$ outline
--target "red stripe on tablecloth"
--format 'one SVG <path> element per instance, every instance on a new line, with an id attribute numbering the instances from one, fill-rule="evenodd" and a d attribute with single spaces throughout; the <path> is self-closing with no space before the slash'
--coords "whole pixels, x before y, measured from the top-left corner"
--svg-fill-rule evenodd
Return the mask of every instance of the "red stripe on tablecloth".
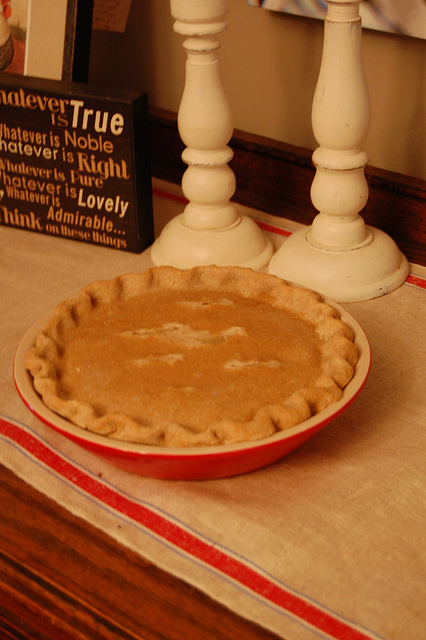
<path id="1" fill-rule="evenodd" d="M 170 544 L 215 569 L 264 599 L 290 613 L 311 626 L 337 640 L 371 640 L 371 637 L 358 630 L 317 606 L 277 584 L 241 561 L 217 548 L 147 507 L 123 495 L 60 455 L 40 440 L 19 426 L 0 418 L 0 432 L 57 474 L 117 512 L 131 519 Z"/>
<path id="2" fill-rule="evenodd" d="M 183 196 L 183 195 L 171 193 L 165 190 L 164 190 L 157 188 L 153 188 L 152 191 L 153 195 L 184 204 L 188 204 L 188 199 Z"/>
<path id="3" fill-rule="evenodd" d="M 405 282 L 413 286 L 426 290 L 426 279 L 416 275 L 412 274 L 409 274 Z"/>
<path id="4" fill-rule="evenodd" d="M 256 222 L 261 229 L 267 232 L 288 237 L 292 234 L 292 231 L 267 223 L 262 221 L 256 220 Z"/>

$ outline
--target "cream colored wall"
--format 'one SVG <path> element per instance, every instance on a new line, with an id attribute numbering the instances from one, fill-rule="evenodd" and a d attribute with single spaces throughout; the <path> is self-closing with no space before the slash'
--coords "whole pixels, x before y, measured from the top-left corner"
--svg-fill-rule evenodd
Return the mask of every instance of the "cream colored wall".
<path id="1" fill-rule="evenodd" d="M 321 21 L 294 17 L 247 6 L 246 0 L 230 0 L 227 31 L 221 37 L 222 46 L 220 50 L 222 80 L 233 112 L 235 128 L 310 149 L 317 146 L 311 130 L 310 111 L 320 64 L 323 27 Z M 365 30 L 363 38 L 364 61 L 372 108 L 371 128 L 365 146 L 373 166 L 426 179 L 426 41 Z M 178 110 L 184 82 L 185 55 L 182 46 L 182 37 L 174 33 L 168 0 L 133 0 L 128 28 L 125 35 L 94 33 L 90 79 L 117 85 L 148 90 L 151 105 L 174 111 Z"/>

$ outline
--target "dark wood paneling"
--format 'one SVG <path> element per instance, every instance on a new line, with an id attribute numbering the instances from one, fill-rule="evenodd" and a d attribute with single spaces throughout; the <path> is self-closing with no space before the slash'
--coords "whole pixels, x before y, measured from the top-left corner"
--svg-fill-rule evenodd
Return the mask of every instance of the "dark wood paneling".
<path id="1" fill-rule="evenodd" d="M 271 214 L 309 225 L 316 214 L 310 199 L 310 190 L 315 171 L 311 159 L 312 151 L 236 130 L 230 142 L 235 155 L 230 165 L 238 178 L 234 201 Z M 361 213 L 366 223 L 379 228 L 390 235 L 411 262 L 426 265 L 426 181 L 372 167 L 366 166 L 366 176 L 369 187 L 369 200 Z M 152 170 L 154 176 L 180 185 L 185 166 L 180 157 L 184 147 L 178 133 L 176 114 L 151 108 L 151 124 Z"/>

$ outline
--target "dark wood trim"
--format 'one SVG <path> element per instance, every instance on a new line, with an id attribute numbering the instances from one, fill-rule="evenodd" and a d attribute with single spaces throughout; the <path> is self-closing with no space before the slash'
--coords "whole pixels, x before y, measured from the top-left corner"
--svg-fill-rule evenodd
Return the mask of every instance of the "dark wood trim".
<path id="1" fill-rule="evenodd" d="M 309 225 L 317 214 L 310 200 L 310 189 L 315 172 L 311 159 L 312 151 L 244 132 L 235 130 L 229 146 L 235 151 L 231 166 L 236 175 L 237 185 L 234 201 L 279 217 L 283 217 Z M 369 187 L 369 200 L 361 213 L 366 223 L 385 231 L 394 239 L 409 261 L 426 266 L 426 181 L 387 171 L 367 165 L 366 176 Z M 154 176 L 179 185 L 186 166 L 180 157 L 184 147 L 178 132 L 176 114 L 164 110 L 152 109 L 150 115 L 152 170 Z"/>

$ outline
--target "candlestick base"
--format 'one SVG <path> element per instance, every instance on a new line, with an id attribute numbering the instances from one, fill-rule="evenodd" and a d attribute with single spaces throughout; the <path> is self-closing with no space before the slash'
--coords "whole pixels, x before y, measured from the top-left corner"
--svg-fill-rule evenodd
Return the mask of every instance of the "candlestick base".
<path id="1" fill-rule="evenodd" d="M 235 222 L 228 226 L 216 229 L 195 230 L 183 224 L 183 214 L 172 219 L 166 226 L 151 248 L 151 258 L 156 266 L 168 265 L 183 269 L 214 264 L 218 266 L 239 266 L 248 267 L 258 271 L 266 268 L 274 251 L 272 241 L 266 236 L 252 219 L 243 214 L 238 214 Z"/>
<path id="2" fill-rule="evenodd" d="M 310 242 L 309 237 L 311 227 L 296 232 L 288 238 L 272 258 L 269 264 L 268 272 L 290 282 L 312 289 L 337 302 L 351 302 L 371 299 L 386 294 L 400 286 L 405 280 L 409 272 L 408 261 L 391 238 L 381 230 L 367 226 L 367 240 L 356 246 L 345 249 L 339 249 L 315 245 Z"/>

